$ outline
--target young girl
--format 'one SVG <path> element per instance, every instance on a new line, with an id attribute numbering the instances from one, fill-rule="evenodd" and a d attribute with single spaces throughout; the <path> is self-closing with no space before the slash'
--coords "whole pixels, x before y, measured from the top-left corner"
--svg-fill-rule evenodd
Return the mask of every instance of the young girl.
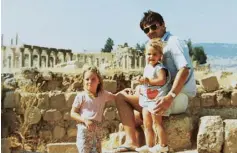
<path id="1" fill-rule="evenodd" d="M 103 152 L 101 151 L 101 146 L 102 132 L 103 130 L 101 125 L 102 117 L 105 104 L 108 101 L 114 100 L 115 96 L 111 93 L 107 91 L 103 90 L 103 81 L 101 76 L 100 73 L 97 68 L 93 66 L 88 66 L 83 72 L 83 79 L 84 91 L 78 93 L 72 105 L 71 113 L 71 117 L 77 121 L 78 121 L 77 128 L 78 129 L 77 136 L 77 140 L 76 144 L 79 151 L 79 153 L 91 153 L 94 145 L 96 144 L 96 151 L 99 153 Z"/>
<path id="2" fill-rule="evenodd" d="M 141 152 L 151 152 L 158 153 L 167 152 L 168 150 L 166 135 L 162 123 L 162 116 L 166 116 L 169 115 L 169 109 L 167 112 L 163 112 L 163 114 L 153 114 L 153 108 L 155 107 L 155 103 L 158 101 L 159 97 L 164 96 L 167 94 L 171 87 L 170 82 L 171 77 L 168 71 L 161 62 L 163 54 L 162 49 L 163 51 L 163 45 L 161 41 L 157 39 L 149 41 L 146 47 L 146 61 L 147 63 L 142 78 L 140 78 L 139 82 L 145 85 L 139 85 L 139 103 L 143 108 L 142 112 L 145 136 L 146 141 L 146 145 L 136 149 L 136 151 Z M 159 139 L 159 144 L 155 145 L 155 136 L 154 131 L 156 131 Z"/>

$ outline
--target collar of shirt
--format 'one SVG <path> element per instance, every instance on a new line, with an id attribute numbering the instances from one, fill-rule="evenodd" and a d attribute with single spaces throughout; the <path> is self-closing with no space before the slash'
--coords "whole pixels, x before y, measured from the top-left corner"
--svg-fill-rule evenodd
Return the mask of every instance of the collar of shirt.
<path id="1" fill-rule="evenodd" d="M 168 39 L 171 35 L 171 34 L 168 30 L 168 33 L 167 31 L 161 39 L 161 41 L 168 41 Z"/>

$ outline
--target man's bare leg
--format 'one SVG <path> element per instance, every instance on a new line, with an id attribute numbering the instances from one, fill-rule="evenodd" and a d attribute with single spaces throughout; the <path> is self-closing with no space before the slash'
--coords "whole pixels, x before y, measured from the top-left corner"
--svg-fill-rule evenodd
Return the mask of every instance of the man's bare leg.
<path id="1" fill-rule="evenodd" d="M 142 113 L 135 110 L 134 109 L 135 119 L 135 128 L 136 126 L 135 132 L 138 145 L 140 147 L 144 145 L 145 145 L 145 137 L 144 132 L 141 126 L 143 124 Z"/>
<path id="2" fill-rule="evenodd" d="M 120 117 L 122 123 L 124 127 L 126 135 L 126 139 L 125 144 L 128 146 L 134 147 L 134 148 L 139 146 L 136 136 L 136 132 L 140 133 L 141 132 L 136 130 L 136 125 L 134 112 L 133 110 L 135 109 L 139 111 L 140 113 L 142 110 L 142 109 L 139 105 L 138 101 L 139 97 L 136 95 L 129 95 L 125 93 L 118 93 L 116 97 L 116 104 Z"/>

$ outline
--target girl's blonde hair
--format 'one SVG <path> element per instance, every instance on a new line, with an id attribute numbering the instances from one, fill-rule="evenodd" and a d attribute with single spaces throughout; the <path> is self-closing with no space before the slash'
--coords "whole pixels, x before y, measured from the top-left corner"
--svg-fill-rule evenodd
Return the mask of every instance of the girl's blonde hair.
<path id="1" fill-rule="evenodd" d="M 153 47 L 155 49 L 162 55 L 163 55 L 163 49 L 165 45 L 160 39 L 161 38 L 156 38 L 149 40 L 149 41 L 146 45 L 146 50 L 150 49 L 149 48 L 149 47 Z"/>
<path id="2" fill-rule="evenodd" d="M 98 67 L 92 66 L 85 66 L 87 67 L 83 67 L 83 74 L 82 72 L 83 80 L 83 87 L 84 85 L 84 81 L 85 73 L 87 72 L 91 72 L 96 74 L 99 80 L 99 83 L 97 87 L 96 92 L 97 94 L 103 90 L 103 79 L 100 72 L 97 68 Z"/>

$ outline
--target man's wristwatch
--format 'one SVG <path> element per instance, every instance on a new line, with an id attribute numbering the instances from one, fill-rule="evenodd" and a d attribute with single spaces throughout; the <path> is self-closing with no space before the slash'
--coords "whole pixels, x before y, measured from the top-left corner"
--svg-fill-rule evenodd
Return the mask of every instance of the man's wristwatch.
<path id="1" fill-rule="evenodd" d="M 169 92 L 169 96 L 170 94 L 172 98 L 175 98 L 176 96 L 177 95 L 173 92 Z"/>

